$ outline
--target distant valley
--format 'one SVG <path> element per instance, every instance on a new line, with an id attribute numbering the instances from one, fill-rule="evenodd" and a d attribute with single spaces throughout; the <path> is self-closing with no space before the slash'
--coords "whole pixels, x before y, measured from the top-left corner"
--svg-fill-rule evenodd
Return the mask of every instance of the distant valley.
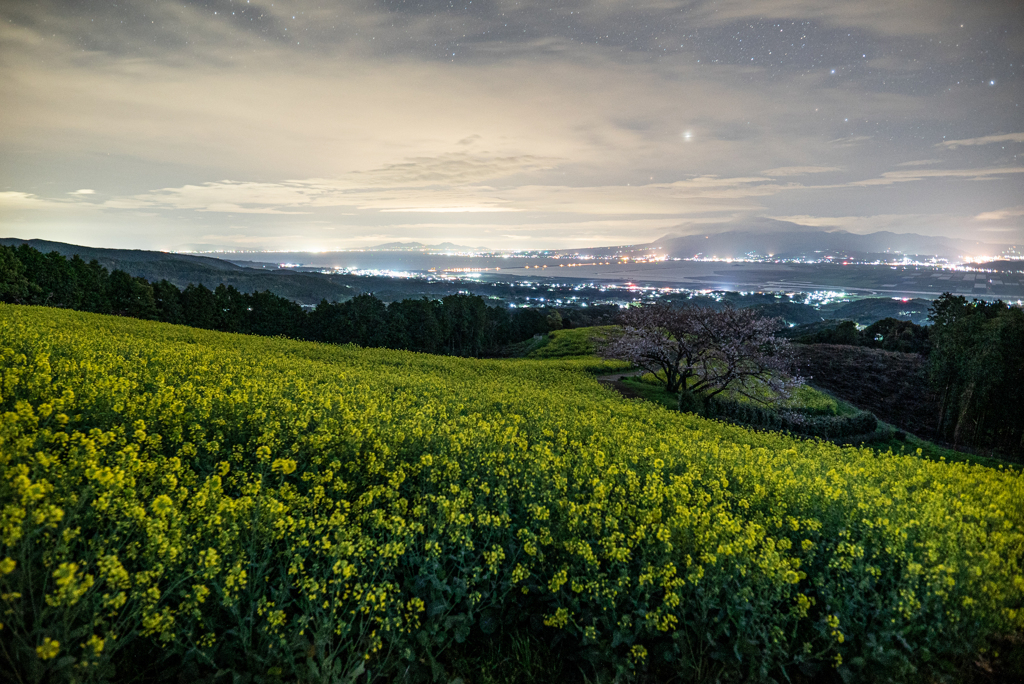
<path id="1" fill-rule="evenodd" d="M 205 255 L 95 248 L 41 240 L 0 239 L 5 246 L 26 243 L 43 252 L 55 251 L 66 257 L 76 255 L 154 282 L 165 279 L 181 288 L 191 283 L 214 288 L 223 283 L 244 292 L 269 291 L 310 307 L 322 300 L 343 301 L 362 293 L 372 293 L 384 302 L 421 297 L 436 298 L 461 291 L 518 306 L 567 306 L 622 305 L 646 299 L 728 291 L 802 294 L 819 303 L 844 292 L 844 299 L 875 297 L 928 300 L 948 291 L 971 298 L 1017 300 L 1024 298 L 1024 261 L 1002 260 L 967 270 L 917 264 L 894 265 L 857 263 L 839 258 L 810 263 L 795 261 L 703 261 L 671 256 L 691 249 L 700 237 L 667 237 L 653 243 L 602 248 L 579 252 L 530 252 L 473 256 L 465 253 L 437 253 L 445 245 L 399 248 L 400 242 L 387 250 L 313 253 L 240 253 Z M 884 237 L 815 232 L 803 235 L 804 243 L 815 247 L 813 240 L 855 240 L 874 248 Z M 787 233 L 749 233 L 762 249 L 771 241 L 791 244 L 798 238 Z M 922 245 L 920 236 L 900 236 L 902 246 Z M 704 240 L 721 246 L 726 239 L 723 234 L 710 236 Z M 876 240 L 868 245 L 861 238 Z"/>

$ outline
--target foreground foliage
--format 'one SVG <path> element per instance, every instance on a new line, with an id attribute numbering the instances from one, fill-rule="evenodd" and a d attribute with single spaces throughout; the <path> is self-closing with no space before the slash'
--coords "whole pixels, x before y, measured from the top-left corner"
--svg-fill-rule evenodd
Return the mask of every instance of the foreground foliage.
<path id="1" fill-rule="evenodd" d="M 72 312 L 3 305 L 0 309 L 0 403 L 0 642 L 7 676 L 25 681 L 118 679 L 145 661 L 163 673 L 228 671 L 266 681 L 439 680 L 459 674 L 457 654 L 499 646 L 506 655 L 539 636 L 549 657 L 591 675 L 656 676 L 661 680 L 763 679 L 836 666 L 847 679 L 910 679 L 955 672 L 996 637 L 1024 629 L 1024 482 L 1017 473 L 872 452 L 745 430 L 620 399 L 583 373 L 612 368 L 600 360 L 479 361 L 241 336 Z"/>

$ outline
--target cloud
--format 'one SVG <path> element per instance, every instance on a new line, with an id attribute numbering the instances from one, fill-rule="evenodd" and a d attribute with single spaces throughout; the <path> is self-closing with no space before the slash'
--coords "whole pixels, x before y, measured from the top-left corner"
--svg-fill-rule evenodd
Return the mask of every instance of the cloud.
<path id="1" fill-rule="evenodd" d="M 411 207 L 384 209 L 379 210 L 383 213 L 485 213 L 504 212 L 521 211 L 521 210 L 508 207 L 478 206 L 456 206 L 454 207 Z"/>
<path id="2" fill-rule="evenodd" d="M 763 174 L 769 176 L 791 176 L 820 173 L 839 171 L 843 169 L 838 167 L 820 166 L 791 166 L 789 167 L 779 167 L 762 171 Z"/>
<path id="3" fill-rule="evenodd" d="M 947 179 L 980 180 L 1024 172 L 1024 167 L 965 169 L 908 168 L 886 172 L 879 176 L 836 185 L 815 185 L 775 181 L 770 175 L 826 173 L 840 168 L 823 166 L 777 167 L 772 174 L 741 176 L 700 175 L 674 182 L 616 185 L 568 185 L 556 183 L 493 185 L 467 182 L 489 178 L 496 182 L 504 174 L 523 174 L 525 169 L 544 170 L 555 162 L 528 156 L 475 156 L 460 154 L 416 158 L 334 178 L 315 178 L 268 182 L 226 180 L 168 188 L 108 199 L 100 207 L 113 210 L 192 211 L 203 214 L 232 214 L 283 218 L 298 215 L 317 215 L 320 220 L 341 221 L 347 231 L 358 230 L 357 222 L 367 222 L 379 228 L 384 216 L 398 214 L 494 216 L 492 226 L 512 227 L 502 216 L 518 214 L 515 230 L 548 233 L 568 239 L 587 230 L 578 219 L 589 216 L 615 217 L 617 223 L 670 216 L 676 220 L 714 221 L 729 215 L 752 214 L 766 209 L 758 203 L 794 193 Z M 857 217 L 823 217 L 808 213 L 780 214 L 779 218 L 803 225 L 854 228 L 865 220 Z M 27 193 L 10 193 L 5 203 L 28 207 L 46 201 Z M 899 228 L 898 222 L 889 215 L 869 221 L 874 229 Z M 550 217 L 561 217 L 567 220 L 555 224 Z"/>
<path id="4" fill-rule="evenodd" d="M 897 214 L 854 215 L 840 216 L 789 215 L 771 216 L 777 220 L 786 221 L 809 227 L 831 230 L 841 230 L 858 234 L 867 234 L 883 231 L 898 233 L 916 233 L 926 235 L 943 235 L 947 237 L 962 238 L 965 217 L 935 214 L 899 213 Z"/>
<path id="5" fill-rule="evenodd" d="M 975 220 L 988 221 L 996 221 L 1019 217 L 1024 217 L 1024 206 L 1017 206 L 1010 208 L 1001 210 L 985 212 L 979 214 L 975 216 Z"/>
<path id="6" fill-rule="evenodd" d="M 102 206 L 113 209 L 159 208 L 219 213 L 290 214 L 341 207 L 383 213 L 493 213 L 524 212 L 565 214 L 682 215 L 712 211 L 751 209 L 745 198 L 764 197 L 804 187 L 795 183 L 779 184 L 764 176 L 726 177 L 704 175 L 677 182 L 617 185 L 514 184 L 505 188 L 465 182 L 521 172 L 526 168 L 545 167 L 549 162 L 518 158 L 470 159 L 461 155 L 457 158 L 418 160 L 336 178 L 317 178 L 267 182 L 225 180 L 197 185 L 191 184 L 107 200 Z"/>
<path id="7" fill-rule="evenodd" d="M 449 153 L 431 157 L 415 157 L 403 162 L 390 164 L 369 171 L 352 173 L 352 181 L 359 184 L 381 185 L 465 184 L 475 183 L 516 174 L 554 168 L 558 160 L 531 155 L 492 157 L 462 153 Z M 479 139 L 479 136 L 471 136 L 465 140 Z M 466 144 L 464 140 L 456 144 Z"/>
<path id="8" fill-rule="evenodd" d="M 993 16 L 1017 17 L 1006 1 L 977 8 L 962 32 L 956 0 L 908 0 L 898 3 L 803 0 L 692 0 L 477 1 L 454 8 L 445 0 L 378 0 L 352 3 L 170 0 L 162 3 L 76 3 L 72 0 L 18 0 L 0 4 L 0 103 L 0 147 L 32 163 L 11 163 L 3 187 L 31 191 L 0 199 L 0 213 L 34 217 L 41 231 L 66 219 L 48 219 L 45 209 L 87 212 L 112 243 L 159 244 L 168 231 L 190 241 L 202 232 L 284 234 L 325 219 L 353 241 L 419 219 L 445 221 L 428 240 L 447 239 L 463 221 L 469 231 L 533 235 L 539 240 L 585 241 L 618 234 L 646 240 L 657 225 L 753 214 L 814 216 L 872 211 L 913 216 L 918 207 L 941 205 L 966 221 L 988 208 L 1016 205 L 1019 188 L 997 144 L 978 147 L 977 171 L 924 172 L 943 132 L 960 131 L 943 149 L 1000 138 L 983 134 L 1015 129 L 1011 100 L 1021 84 L 997 72 L 999 88 L 951 88 L 951 79 L 974 79 L 983 68 L 943 35 L 952 32 L 963 47 L 986 39 L 992 64 L 1017 63 L 1003 32 L 989 32 Z M 983 198 L 963 183 L 990 178 Z M 592 226 L 586 218 L 609 220 L 616 228 Z"/>
<path id="9" fill-rule="evenodd" d="M 927 170 L 913 170 L 884 172 L 880 177 L 851 182 L 848 186 L 882 186 L 905 182 L 920 181 L 929 178 L 960 178 L 970 180 L 985 180 L 999 175 L 1024 173 L 1024 167 L 1001 167 L 995 168 L 948 170 L 935 169 Z"/>
<path id="10" fill-rule="evenodd" d="M 862 217 L 828 217 L 805 215 L 795 215 L 791 216 L 775 216 L 767 217 L 779 221 L 785 221 L 803 226 L 833 228 L 838 228 L 860 219 Z"/>
<path id="11" fill-rule="evenodd" d="M 848 147 L 854 147 L 871 140 L 873 136 L 861 135 L 857 136 L 847 136 L 834 139 L 829 141 L 829 144 L 839 148 Z"/>
<path id="12" fill-rule="evenodd" d="M 653 218 L 606 218 L 577 220 L 543 221 L 532 222 L 525 226 L 517 221 L 514 225 L 516 230 L 528 231 L 583 232 L 601 233 L 609 229 L 620 229 L 624 226 L 644 231 L 670 228 L 678 224 L 678 220 L 673 218 L 657 217 Z M 451 222 L 423 222 L 392 224 L 389 228 L 399 230 L 410 229 L 414 230 L 433 229 L 458 229 L 476 231 L 496 228 L 494 223 Z"/>
<path id="13" fill-rule="evenodd" d="M 172 251 L 195 251 L 212 250 L 216 251 L 242 249 L 262 250 L 273 249 L 285 251 L 291 249 L 296 249 L 296 245 L 301 245 L 300 250 L 305 251 L 319 251 L 311 246 L 318 240 L 302 234 L 276 234 L 271 236 L 251 233 L 208 233 L 196 236 L 194 243 L 185 247 L 179 247 Z"/>
<path id="14" fill-rule="evenodd" d="M 40 205 L 46 202 L 34 194 L 14 191 L 5 191 L 0 193 L 0 206 L 9 207 L 20 207 Z"/>
<path id="15" fill-rule="evenodd" d="M 11 210 L 25 209 L 29 210 L 50 209 L 73 209 L 92 206 L 90 205 L 63 199 L 54 199 L 41 197 L 35 194 L 17 191 L 0 191 L 0 209 Z"/>
<path id="16" fill-rule="evenodd" d="M 104 201 L 100 206 L 107 209 L 119 209 L 130 210 L 157 207 L 158 203 L 148 200 L 133 198 L 118 198 Z"/>
<path id="17" fill-rule="evenodd" d="M 880 2 L 821 2 L 817 0 L 776 0 L 770 3 L 752 3 L 747 0 L 718 0 L 712 3 L 701 3 L 696 14 L 697 21 L 704 24 L 721 24 L 760 19 L 769 16 L 775 20 L 794 20 L 803 22 L 863 30 L 876 34 L 905 37 L 945 33 L 962 15 L 962 7 L 954 0 L 904 0 L 895 4 Z M 671 6 L 675 3 L 658 3 L 664 6 Z"/>
<path id="18" fill-rule="evenodd" d="M 67 193 L 73 195 L 91 195 L 95 194 L 95 190 L 91 189 L 80 189 L 75 191 Z"/>
<path id="19" fill-rule="evenodd" d="M 1013 143 L 1019 143 L 1024 142 L 1024 133 L 1010 133 L 1012 134 L 994 135 L 958 140 L 945 141 L 936 145 L 936 147 L 944 147 L 950 149 L 955 149 L 961 146 L 973 146 L 984 145 L 1008 142 Z"/>
<path id="20" fill-rule="evenodd" d="M 233 213 L 256 214 L 285 215 L 290 215 L 307 214 L 311 212 L 285 211 L 267 207 L 244 207 L 230 203 L 214 203 L 199 209 L 201 211 L 210 212 Z"/>

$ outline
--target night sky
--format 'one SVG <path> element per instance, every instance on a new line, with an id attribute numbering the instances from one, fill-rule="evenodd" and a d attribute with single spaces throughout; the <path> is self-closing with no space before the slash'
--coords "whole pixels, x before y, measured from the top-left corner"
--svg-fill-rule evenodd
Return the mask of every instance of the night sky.
<path id="1" fill-rule="evenodd" d="M 100 246 L 167 249 L 346 249 L 399 240 L 442 241 L 495 248 L 567 248 L 643 242 L 671 233 L 736 229 L 759 216 L 860 233 L 887 230 L 1021 244 L 1024 234 L 1024 2 L 979 0 L 537 1 L 469 0 L 294 1 L 3 0 L 0 4 L 0 235 Z"/>

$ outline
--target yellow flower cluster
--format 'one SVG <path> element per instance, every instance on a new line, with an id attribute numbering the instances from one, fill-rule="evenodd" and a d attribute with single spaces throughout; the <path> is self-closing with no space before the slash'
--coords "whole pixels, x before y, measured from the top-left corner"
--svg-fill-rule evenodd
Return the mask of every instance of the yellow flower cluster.
<path id="1" fill-rule="evenodd" d="M 749 431 L 621 399 L 586 375 L 608 365 L 597 360 L 481 361 L 231 335 L 90 314 L 0 305 L 0 621 L 42 665 L 90 671 L 144 639 L 170 649 L 198 651 L 220 666 L 235 652 L 274 671 L 307 678 L 306 666 L 351 676 L 368 668 L 411 667 L 458 641 L 542 614 L 546 628 L 599 650 L 624 668 L 670 661 L 679 673 L 707 666 L 706 659 L 754 647 L 765 667 L 808 660 L 836 664 L 882 652 L 942 654 L 1024 628 L 1024 483 L 1019 472 L 943 463 Z M 245 639 L 225 650 L 217 642 L 243 635 Z"/>

